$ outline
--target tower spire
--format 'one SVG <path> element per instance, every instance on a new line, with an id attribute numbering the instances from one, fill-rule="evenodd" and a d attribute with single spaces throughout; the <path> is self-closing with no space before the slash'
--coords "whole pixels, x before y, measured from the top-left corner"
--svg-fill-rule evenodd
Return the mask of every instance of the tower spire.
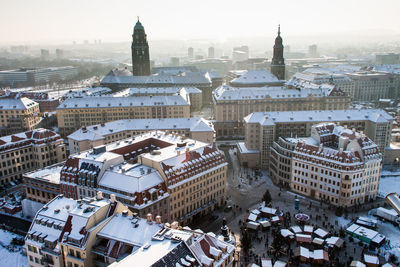
<path id="1" fill-rule="evenodd" d="M 278 36 L 280 36 L 280 24 L 278 24 Z"/>
<path id="2" fill-rule="evenodd" d="M 139 16 L 137 16 L 137 21 L 139 21 Z"/>

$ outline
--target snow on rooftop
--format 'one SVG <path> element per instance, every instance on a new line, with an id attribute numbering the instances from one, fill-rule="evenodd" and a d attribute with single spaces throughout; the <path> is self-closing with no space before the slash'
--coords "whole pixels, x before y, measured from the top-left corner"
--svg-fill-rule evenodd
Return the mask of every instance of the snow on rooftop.
<path id="1" fill-rule="evenodd" d="M 0 109 L 3 110 L 25 110 L 39 105 L 38 103 L 28 98 L 24 97 L 18 99 L 6 98 L 0 98 Z"/>
<path id="2" fill-rule="evenodd" d="M 262 100 L 268 98 L 291 98 L 295 99 L 302 98 L 306 98 L 310 96 L 310 95 L 314 97 L 319 98 L 328 96 L 331 92 L 335 86 L 329 85 L 323 85 L 307 86 L 303 85 L 301 90 L 295 89 L 288 89 L 284 86 L 266 87 L 235 87 L 226 85 L 222 85 L 213 91 L 213 96 L 216 101 L 244 100 L 250 100 L 248 99 L 257 100 L 257 99 Z"/>
<path id="3" fill-rule="evenodd" d="M 378 122 L 382 123 L 394 120 L 386 111 L 378 109 L 365 109 L 361 110 L 357 109 L 350 109 L 348 110 L 335 110 L 313 111 L 302 111 L 266 112 L 254 112 L 245 117 L 244 120 L 247 123 L 257 123 L 261 125 L 273 125 L 277 123 L 292 122 L 326 122 L 349 121 L 367 121 Z"/>
<path id="4" fill-rule="evenodd" d="M 250 71 L 242 72 L 239 77 L 236 78 L 231 81 L 232 84 L 239 84 L 243 85 L 248 84 L 262 84 L 275 83 L 279 82 L 279 79 L 274 75 L 268 71 L 266 70 L 248 70 Z"/>
<path id="5" fill-rule="evenodd" d="M 146 96 L 124 97 L 102 97 L 80 98 L 71 98 L 66 100 L 59 105 L 56 109 L 66 109 L 89 108 L 112 108 L 119 107 L 142 106 L 187 106 L 189 105 L 182 96 L 178 95 L 160 95 L 156 96 Z"/>
<path id="6" fill-rule="evenodd" d="M 143 191 L 161 184 L 165 181 L 163 179 L 157 170 L 153 168 L 138 164 L 133 165 L 131 164 L 120 164 L 106 171 L 99 182 L 99 186 L 113 189 L 124 192 L 128 192 L 132 194 Z"/>
<path id="7" fill-rule="evenodd" d="M 59 184 L 60 182 L 60 173 L 63 166 L 52 166 L 54 167 L 49 167 L 31 172 L 24 174 L 25 177 L 28 177 L 33 179 L 44 180 L 55 184 Z"/>
<path id="8" fill-rule="evenodd" d="M 184 130 L 188 129 L 193 132 L 197 132 L 214 131 L 214 129 L 211 122 L 202 118 L 158 118 L 154 119 L 131 119 L 119 120 L 106 123 L 89 126 L 85 128 L 81 128 L 68 136 L 68 138 L 79 141 L 82 140 L 99 140 L 104 139 L 105 136 L 125 131 L 135 131 L 166 130 L 170 130 L 174 131 L 179 130 Z"/>

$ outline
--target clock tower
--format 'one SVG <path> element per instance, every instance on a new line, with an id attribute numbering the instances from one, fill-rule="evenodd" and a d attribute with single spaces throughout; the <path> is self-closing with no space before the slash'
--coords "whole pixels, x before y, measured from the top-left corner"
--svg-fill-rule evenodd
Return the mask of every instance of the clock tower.
<path id="1" fill-rule="evenodd" d="M 146 76 L 150 75 L 150 71 L 149 48 L 144 28 L 138 18 L 136 25 L 135 25 L 132 37 L 132 43 L 131 47 L 132 57 L 132 70 L 134 76 Z"/>
<path id="2" fill-rule="evenodd" d="M 280 24 L 278 27 L 278 35 L 275 40 L 275 43 L 273 49 L 273 56 L 271 64 L 271 73 L 275 75 L 279 80 L 285 80 L 285 65 L 283 55 L 283 50 L 284 48 L 282 39 L 280 35 Z"/>

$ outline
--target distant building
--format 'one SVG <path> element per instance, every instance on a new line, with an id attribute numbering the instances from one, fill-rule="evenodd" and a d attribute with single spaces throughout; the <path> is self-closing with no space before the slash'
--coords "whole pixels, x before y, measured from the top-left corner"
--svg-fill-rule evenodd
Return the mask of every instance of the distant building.
<path id="1" fill-rule="evenodd" d="M 180 66 L 180 61 L 179 57 L 171 57 L 170 62 L 170 66 Z"/>
<path id="2" fill-rule="evenodd" d="M 249 59 L 242 61 L 236 61 L 233 65 L 233 69 L 236 70 L 266 70 L 270 68 L 270 64 L 266 58 L 249 58 Z"/>
<path id="3" fill-rule="evenodd" d="M 126 97 L 102 97 L 80 98 L 73 98 L 65 100 L 57 109 L 57 120 L 60 133 L 67 135 L 83 126 L 99 124 L 122 119 L 135 119 L 158 118 L 190 118 L 190 105 L 181 95 L 168 95 L 166 96 L 148 96 Z"/>
<path id="4" fill-rule="evenodd" d="M 148 132 L 158 130 L 187 137 L 199 141 L 211 144 L 214 144 L 215 134 L 212 122 L 206 120 L 202 118 L 175 118 L 167 119 L 143 119 L 121 120 L 109 122 L 101 124 L 83 127 L 68 136 L 69 148 L 71 154 L 79 153 L 93 148 L 98 146 L 105 145 Z"/>
<path id="5" fill-rule="evenodd" d="M 0 153 L 1 157 L 0 162 L 0 181 L 1 185 L 4 185 L 14 181 L 22 181 L 22 177 L 24 173 L 40 168 L 43 168 L 65 160 L 66 158 L 66 149 L 62 138 L 56 133 L 52 131 L 44 129 L 36 129 L 36 130 L 24 132 L 7 136 L 0 137 Z"/>
<path id="6" fill-rule="evenodd" d="M 45 49 L 41 49 L 41 60 L 49 60 L 50 55 L 49 50 Z"/>
<path id="7" fill-rule="evenodd" d="M 78 73 L 77 68 L 69 66 L 67 67 L 62 67 L 40 68 L 25 68 L 13 70 L 6 70 L 0 71 L 0 86 L 7 86 L 16 87 L 31 86 L 43 84 L 46 84 L 50 82 L 56 82 L 69 80 L 74 78 Z"/>
<path id="8" fill-rule="evenodd" d="M 33 130 L 39 123 L 41 121 L 39 104 L 25 97 L 17 99 L 3 98 L 0 99 L 0 133 L 3 135 L 15 133 L 23 131 Z"/>
<path id="9" fill-rule="evenodd" d="M 388 73 L 361 72 L 351 73 L 346 75 L 354 81 L 354 100 L 363 101 L 378 101 L 379 99 L 396 98 L 398 95 L 398 89 L 394 78 L 392 74 Z"/>
<path id="10" fill-rule="evenodd" d="M 399 64 L 400 62 L 400 54 L 390 53 L 386 54 L 380 54 L 376 55 L 376 64 Z"/>
<path id="11" fill-rule="evenodd" d="M 247 46 L 240 46 L 242 47 L 237 47 L 233 48 L 232 56 L 232 60 L 234 63 L 240 61 L 244 61 L 248 60 L 249 56 L 249 47 Z"/>
<path id="12" fill-rule="evenodd" d="M 280 137 L 307 137 L 311 131 L 312 125 L 323 122 L 331 122 L 343 125 L 350 129 L 364 133 L 378 146 L 380 153 L 384 154 L 387 147 L 389 147 L 392 128 L 394 119 L 383 110 L 372 109 L 360 110 L 353 109 L 351 110 L 332 110 L 269 112 L 255 112 L 250 114 L 244 118 L 245 126 L 245 142 L 239 144 L 239 150 L 238 155 L 240 163 L 251 167 L 268 168 L 270 155 L 275 150 L 271 148 L 274 141 L 278 141 Z"/>
<path id="13" fill-rule="evenodd" d="M 215 51 L 214 47 L 209 47 L 208 50 L 208 58 L 215 58 Z"/>
<path id="14" fill-rule="evenodd" d="M 150 63 L 149 48 L 144 28 L 138 18 L 137 24 L 136 23 L 132 37 L 131 54 L 132 52 L 132 71 L 134 76 L 146 76 L 150 75 Z"/>
<path id="15" fill-rule="evenodd" d="M 64 57 L 64 50 L 60 49 L 56 49 L 55 54 L 56 52 L 56 59 L 59 60 L 63 59 Z"/>
<path id="16" fill-rule="evenodd" d="M 278 35 L 275 40 L 275 43 L 273 49 L 273 56 L 271 64 L 271 73 L 275 75 L 279 80 L 285 80 L 285 66 L 283 54 L 284 48 L 282 39 L 280 35 L 280 25 L 278 28 Z"/>
<path id="17" fill-rule="evenodd" d="M 194 58 L 194 48 L 193 47 L 189 47 L 188 50 L 188 56 L 190 59 Z"/>
<path id="18" fill-rule="evenodd" d="M 318 57 L 317 46 L 316 44 L 312 44 L 314 45 L 310 45 L 308 48 L 308 56 L 312 58 Z"/>

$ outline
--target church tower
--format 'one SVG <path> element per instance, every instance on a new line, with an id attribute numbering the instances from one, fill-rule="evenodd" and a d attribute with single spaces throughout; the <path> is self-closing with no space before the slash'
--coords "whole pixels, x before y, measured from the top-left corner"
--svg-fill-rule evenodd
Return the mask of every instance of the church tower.
<path id="1" fill-rule="evenodd" d="M 144 28 L 138 18 L 138 20 L 134 28 L 132 39 L 131 51 L 132 53 L 132 70 L 134 76 L 146 76 L 150 75 L 150 67 L 149 52 L 149 48 L 147 40 L 147 37 L 145 33 Z"/>
<path id="2" fill-rule="evenodd" d="M 280 24 L 278 27 L 278 35 L 275 40 L 275 43 L 273 49 L 273 56 L 271 64 L 271 73 L 275 75 L 279 80 L 285 80 L 285 65 L 283 55 L 283 50 L 284 48 L 282 39 L 280 35 Z"/>

